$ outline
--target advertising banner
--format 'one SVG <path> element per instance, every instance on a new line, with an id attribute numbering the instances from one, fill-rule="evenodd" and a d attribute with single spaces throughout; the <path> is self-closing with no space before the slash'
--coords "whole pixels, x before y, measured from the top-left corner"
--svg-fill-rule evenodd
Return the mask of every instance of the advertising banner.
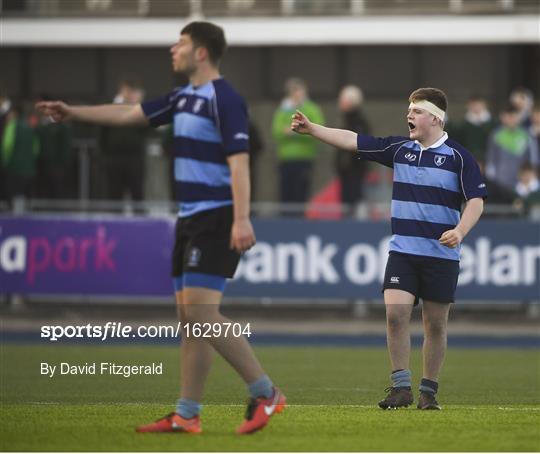
<path id="1" fill-rule="evenodd" d="M 166 296 L 171 294 L 170 259 L 173 237 L 174 219 L 130 218 L 122 217 L 78 218 L 73 216 L 53 217 L 6 217 L 0 217 L 0 293 L 37 294 L 68 294 L 146 296 Z M 230 297 L 329 298 L 365 299 L 381 297 L 381 284 L 388 253 L 388 243 L 391 235 L 389 222 L 331 221 L 311 221 L 291 219 L 262 219 L 254 221 L 258 244 L 243 256 L 234 280 L 228 284 L 226 294 Z M 514 300 L 523 301 L 539 299 L 540 247 L 540 228 L 536 222 L 517 221 L 481 221 L 466 239 L 461 250 L 461 269 L 457 298 L 502 301 Z"/>
<path id="2" fill-rule="evenodd" d="M 256 246 L 244 256 L 234 281 L 229 286 L 229 292 L 250 296 L 269 295 L 277 297 L 350 298 L 381 298 L 381 285 L 388 255 L 388 246 L 391 235 L 389 222 L 370 222 L 346 221 L 313 222 L 301 220 L 265 220 L 257 224 L 256 229 L 258 241 Z M 540 228 L 537 223 L 522 221 L 481 221 L 466 238 L 461 247 L 461 267 L 457 298 L 492 300 L 539 300 Z"/>
<path id="3" fill-rule="evenodd" d="M 41 294 L 137 295 L 171 295 L 170 265 L 169 261 L 173 223 L 169 220 L 141 218 L 111 217 L 92 218 L 65 216 L 61 217 L 0 217 L 0 293 Z"/>

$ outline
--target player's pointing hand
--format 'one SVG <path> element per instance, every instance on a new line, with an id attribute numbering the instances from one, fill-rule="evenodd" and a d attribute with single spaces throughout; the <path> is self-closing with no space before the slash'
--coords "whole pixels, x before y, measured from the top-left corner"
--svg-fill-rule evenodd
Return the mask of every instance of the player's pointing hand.
<path id="1" fill-rule="evenodd" d="M 301 112 L 297 110 L 292 116 L 291 127 L 292 130 L 300 134 L 310 134 L 312 125 L 309 119 Z"/>
<path id="2" fill-rule="evenodd" d="M 52 120 L 56 122 L 60 122 L 68 120 L 71 118 L 70 108 L 67 104 L 61 101 L 43 101 L 36 103 L 35 107 L 43 116 L 49 116 Z"/>

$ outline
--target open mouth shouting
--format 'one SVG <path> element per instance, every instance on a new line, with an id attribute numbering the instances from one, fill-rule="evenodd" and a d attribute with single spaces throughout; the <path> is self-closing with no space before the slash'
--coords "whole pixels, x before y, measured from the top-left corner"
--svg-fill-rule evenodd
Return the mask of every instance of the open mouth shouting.
<path id="1" fill-rule="evenodd" d="M 415 130 L 416 129 L 416 125 L 414 123 L 410 122 L 408 122 L 409 131 L 411 132 Z"/>

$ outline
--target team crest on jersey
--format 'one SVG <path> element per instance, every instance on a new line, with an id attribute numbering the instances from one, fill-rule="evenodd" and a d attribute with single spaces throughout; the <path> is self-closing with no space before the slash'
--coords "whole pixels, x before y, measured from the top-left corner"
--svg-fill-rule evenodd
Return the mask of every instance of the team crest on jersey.
<path id="1" fill-rule="evenodd" d="M 441 166 L 445 161 L 446 160 L 446 156 L 443 156 L 437 155 L 434 157 L 434 161 L 437 166 Z"/>
<path id="2" fill-rule="evenodd" d="M 183 97 L 178 101 L 177 106 L 178 109 L 182 109 L 185 105 L 187 101 L 187 98 Z"/>
<path id="3" fill-rule="evenodd" d="M 188 263 L 189 268 L 190 267 L 198 267 L 200 262 L 201 256 L 201 250 L 195 247 L 193 247 L 190 252 Z"/>
<path id="4" fill-rule="evenodd" d="M 416 155 L 412 153 L 408 152 L 410 153 L 405 154 L 405 158 L 409 161 L 411 162 L 415 160 L 416 159 Z"/>
<path id="5" fill-rule="evenodd" d="M 196 100 L 193 107 L 193 111 L 194 113 L 198 113 L 201 109 L 204 103 L 204 100 L 199 98 L 199 99 Z"/>

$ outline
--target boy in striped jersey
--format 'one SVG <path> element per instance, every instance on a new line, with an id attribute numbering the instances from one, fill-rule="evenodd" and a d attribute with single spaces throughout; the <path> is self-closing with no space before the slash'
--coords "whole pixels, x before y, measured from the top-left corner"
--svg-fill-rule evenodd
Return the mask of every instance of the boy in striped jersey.
<path id="1" fill-rule="evenodd" d="M 449 139 L 443 128 L 448 99 L 442 90 L 432 88 L 421 88 L 410 94 L 407 115 L 409 137 L 389 137 L 381 138 L 358 135 L 351 131 L 328 128 L 312 123 L 300 111 L 293 115 L 291 128 L 299 134 L 308 134 L 335 147 L 356 152 L 359 158 L 377 162 L 394 169 L 394 177 L 391 214 L 392 235 L 383 288 L 387 319 L 387 341 L 392 369 L 392 385 L 387 396 L 378 404 L 383 409 L 409 406 L 414 401 L 411 388 L 409 323 L 413 306 L 423 299 L 422 313 L 424 328 L 423 363 L 423 377 L 420 384 L 418 408 L 440 410 L 436 397 L 439 375 L 445 355 L 447 340 L 447 323 L 450 303 L 453 303 L 459 272 L 460 244 L 481 216 L 486 190 L 478 165 L 470 153 L 457 143 Z"/>
<path id="2" fill-rule="evenodd" d="M 172 260 L 172 274 L 178 313 L 183 324 L 181 352 L 182 374 L 180 398 L 175 411 L 153 423 L 137 427 L 137 432 L 170 432 L 201 433 L 201 425 L 199 416 L 204 386 L 211 366 L 214 349 L 236 370 L 246 383 L 251 397 L 244 420 L 237 430 L 240 435 L 263 429 L 273 414 L 279 413 L 285 406 L 285 397 L 273 384 L 260 365 L 246 338 L 229 333 L 230 321 L 220 313 L 219 307 L 227 279 L 233 277 L 241 254 L 255 244 L 255 237 L 249 217 L 250 201 L 247 109 L 242 98 L 219 73 L 219 62 L 227 47 L 222 28 L 207 22 L 193 22 L 183 27 L 178 41 L 170 49 L 173 70 L 189 77 L 189 84 L 178 88 L 160 98 L 134 105 L 71 106 L 59 101 L 38 103 L 37 108 L 57 121 L 70 119 L 114 126 L 139 125 L 158 126 L 172 122 L 174 131 L 174 166 L 175 194 L 179 209 Z M 195 330 L 189 331 L 189 326 L 215 326 L 222 325 L 224 334 L 201 337 Z"/>

